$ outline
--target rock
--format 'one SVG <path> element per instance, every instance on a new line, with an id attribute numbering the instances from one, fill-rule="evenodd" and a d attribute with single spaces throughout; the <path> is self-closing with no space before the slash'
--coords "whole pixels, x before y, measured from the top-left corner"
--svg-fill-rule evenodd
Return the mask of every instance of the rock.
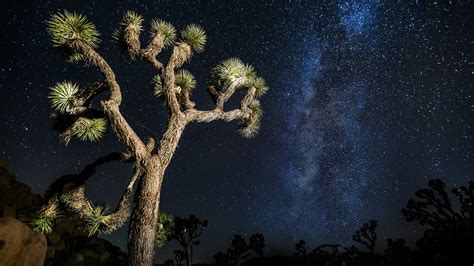
<path id="1" fill-rule="evenodd" d="M 21 265 L 42 266 L 45 259 L 47 248 L 47 242 L 44 234 L 32 231 L 28 226 L 14 218 L 8 217 L 0 218 L 0 265 Z"/>
<path id="2" fill-rule="evenodd" d="M 87 238 L 89 237 L 81 237 L 77 236 L 77 237 L 66 239 L 67 248 L 60 251 L 56 251 L 54 257 L 48 262 L 52 265 L 71 265 L 80 266 L 105 265 L 116 266 L 127 265 L 127 255 L 118 248 L 110 243 L 109 241 L 95 237 Z"/>
<path id="3" fill-rule="evenodd" d="M 33 210 L 34 206 L 38 204 L 40 200 L 40 196 L 31 192 L 31 188 L 25 184 L 15 180 L 15 175 L 10 172 L 6 169 L 6 163 L 3 161 L 0 162 L 0 217 L 11 217 L 16 218 L 22 221 L 28 220 L 34 212 Z"/>

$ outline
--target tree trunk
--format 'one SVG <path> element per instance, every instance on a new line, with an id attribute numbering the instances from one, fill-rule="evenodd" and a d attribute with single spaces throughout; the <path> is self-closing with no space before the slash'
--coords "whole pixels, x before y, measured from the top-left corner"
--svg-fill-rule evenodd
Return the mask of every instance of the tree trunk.
<path id="1" fill-rule="evenodd" d="M 128 255 L 129 253 L 128 264 L 131 266 L 149 266 L 153 265 L 154 249 L 156 230 L 156 225 L 159 212 L 160 194 L 164 173 L 170 162 L 186 124 L 186 120 L 183 114 L 171 116 L 168 126 L 160 142 L 160 147 L 156 155 L 151 155 L 151 157 L 141 158 L 137 160 L 138 166 L 143 168 L 143 173 L 135 195 L 134 206 L 130 222 L 128 240 Z"/>
<path id="2" fill-rule="evenodd" d="M 187 266 L 191 266 L 192 264 L 192 247 L 193 246 L 189 247 L 190 246 L 186 247 L 186 264 Z"/>
<path id="3" fill-rule="evenodd" d="M 158 210 L 160 198 L 160 194 L 164 171 L 157 156 L 155 155 L 145 161 L 143 166 L 144 172 L 138 187 L 136 195 L 134 208 L 130 222 L 128 240 L 128 252 L 129 258 L 127 263 L 131 266 L 149 266 L 153 265 L 154 251 L 154 243 L 156 231 L 156 224 L 158 216 Z"/>

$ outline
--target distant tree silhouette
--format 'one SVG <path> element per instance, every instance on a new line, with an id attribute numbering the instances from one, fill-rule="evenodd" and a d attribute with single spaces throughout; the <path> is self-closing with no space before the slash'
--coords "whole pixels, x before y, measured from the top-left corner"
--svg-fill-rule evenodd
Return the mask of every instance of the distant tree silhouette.
<path id="1" fill-rule="evenodd" d="M 362 227 L 354 233 L 353 238 L 352 236 L 353 241 L 357 242 L 362 245 L 368 248 L 369 252 L 374 255 L 374 250 L 376 242 L 377 236 L 376 229 L 377 225 L 377 221 L 375 220 L 371 220 L 367 223 L 364 223 Z"/>
<path id="2" fill-rule="evenodd" d="M 246 242 L 245 238 L 244 238 L 240 235 L 236 234 L 233 239 L 231 243 L 232 249 L 231 247 L 228 251 L 229 258 L 231 265 L 239 265 L 239 262 L 245 260 L 250 257 L 249 248 L 249 247 Z"/>
<path id="3" fill-rule="evenodd" d="M 264 242 L 264 238 L 263 234 L 257 233 L 250 236 L 248 245 L 245 238 L 238 234 L 235 234 L 231 242 L 231 248 L 228 249 L 226 253 L 222 252 L 217 253 L 213 256 L 216 265 L 239 265 L 241 261 L 244 261 L 250 257 L 252 249 L 260 258 L 264 256 L 263 250 L 265 245 Z"/>
<path id="4" fill-rule="evenodd" d="M 185 251 L 181 250 L 176 250 L 174 251 L 175 257 L 176 265 L 182 265 L 182 263 L 186 260 L 186 256 Z"/>
<path id="5" fill-rule="evenodd" d="M 249 248 L 251 249 L 261 257 L 265 256 L 264 255 L 264 251 L 263 250 L 265 246 L 265 242 L 263 234 L 257 233 L 251 236 L 249 240 Z"/>
<path id="6" fill-rule="evenodd" d="M 174 220 L 174 229 L 171 235 L 171 238 L 175 239 L 184 249 L 186 261 L 186 265 L 188 266 L 192 264 L 193 254 L 193 247 L 198 245 L 201 243 L 198 239 L 201 235 L 205 227 L 207 227 L 208 223 L 206 220 L 202 221 L 195 216 L 190 214 L 189 218 L 176 217 Z"/>
<path id="7" fill-rule="evenodd" d="M 296 252 L 294 255 L 295 257 L 300 258 L 302 259 L 305 265 L 308 265 L 309 261 L 308 258 L 308 254 L 306 248 L 306 242 L 303 240 L 299 240 L 295 245 Z"/>
<path id="8" fill-rule="evenodd" d="M 411 263 L 411 252 L 410 248 L 405 245 L 405 240 L 403 239 L 395 239 L 388 238 L 387 241 L 387 247 L 385 251 L 385 254 L 384 265 L 397 266 L 402 266 L 407 265 Z"/>
<path id="9" fill-rule="evenodd" d="M 463 186 L 451 190 L 453 194 L 459 199 L 458 209 L 454 207 L 447 192 L 445 183 L 439 179 L 434 179 L 428 181 L 428 188 L 418 190 L 415 194 L 417 198 L 409 200 L 406 206 L 402 211 L 408 222 L 416 222 L 430 227 L 421 239 L 417 241 L 417 245 L 421 248 L 427 258 L 433 263 L 437 263 L 442 264 L 462 260 L 468 254 L 472 254 L 474 250 L 474 181 L 470 181 L 468 186 Z"/>
<path id="10" fill-rule="evenodd" d="M 307 255 L 305 244 L 306 246 L 306 244 L 304 240 L 300 240 L 295 244 L 296 252 L 295 254 L 298 256 L 301 256 L 306 257 Z"/>
<path id="11" fill-rule="evenodd" d="M 171 259 L 169 259 L 165 261 L 162 266 L 174 266 L 174 261 Z"/>

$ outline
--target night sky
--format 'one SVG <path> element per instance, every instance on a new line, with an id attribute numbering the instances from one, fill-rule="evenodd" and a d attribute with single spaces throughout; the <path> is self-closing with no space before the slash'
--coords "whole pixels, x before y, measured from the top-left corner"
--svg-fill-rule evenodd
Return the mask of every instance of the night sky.
<path id="1" fill-rule="evenodd" d="M 52 47 L 45 23 L 53 13 L 65 9 L 82 13 L 95 23 L 102 36 L 99 51 L 114 69 L 123 92 L 122 113 L 143 139 L 149 136 L 159 139 L 167 118 L 166 108 L 153 95 L 150 83 L 155 71 L 141 61 L 131 61 L 116 48 L 110 37 L 125 11 L 133 10 L 144 16 L 146 23 L 157 17 L 170 21 L 178 30 L 191 23 L 200 24 L 207 32 L 208 40 L 204 53 L 196 55 L 185 67 L 197 77 L 198 85 L 193 96 L 199 109 L 212 108 L 212 102 L 206 91 L 207 78 L 212 68 L 226 58 L 237 57 L 254 66 L 259 74 L 268 81 L 271 91 L 261 99 L 264 113 L 261 133 L 254 139 L 241 139 L 235 123 L 192 124 L 187 128 L 165 177 L 161 199 L 161 211 L 185 217 L 191 213 L 210 222 L 195 251 L 196 261 L 211 261 L 214 252 L 226 250 L 234 233 L 249 235 L 256 232 L 264 233 L 269 254 L 292 254 L 296 240 L 305 239 L 310 250 L 323 243 L 350 244 L 352 232 L 369 219 L 379 220 L 379 245 L 383 247 L 386 237 L 406 238 L 412 246 L 424 230 L 406 222 L 400 211 L 418 188 L 425 187 L 429 178 L 442 178 L 451 186 L 466 184 L 474 174 L 474 89 L 473 85 L 474 63 L 474 4 L 455 1 L 326 1 L 276 1 L 173 1 L 119 1 L 50 1 L 2 1 L 0 92 L 0 159 L 6 160 L 19 181 L 29 184 L 35 193 L 43 193 L 51 182 L 62 175 L 78 173 L 85 165 L 112 151 L 124 151 L 111 130 L 100 143 L 87 143 L 74 140 L 66 147 L 59 142 L 58 134 L 52 129 L 51 108 L 47 97 L 50 87 L 59 81 L 70 80 L 84 85 L 101 79 L 100 73 L 93 68 L 65 62 Z M 107 202 L 113 209 L 133 172 L 130 164 L 113 163 L 103 167 L 88 181 L 87 193 L 92 200 Z M 120 247 L 126 247 L 126 227 L 105 237 Z M 171 257 L 176 246 L 169 244 L 159 251 L 160 261 Z"/>

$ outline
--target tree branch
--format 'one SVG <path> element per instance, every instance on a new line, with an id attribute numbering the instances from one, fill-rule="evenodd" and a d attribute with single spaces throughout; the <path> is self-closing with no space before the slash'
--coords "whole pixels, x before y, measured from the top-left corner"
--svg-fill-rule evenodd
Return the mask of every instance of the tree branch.
<path id="1" fill-rule="evenodd" d="M 90 63 L 98 68 L 104 76 L 107 87 L 111 90 L 110 98 L 101 102 L 104 112 L 110 123 L 112 128 L 117 135 L 121 142 L 125 144 L 129 150 L 133 152 L 137 158 L 140 157 L 147 157 L 149 154 L 146 149 L 145 145 L 128 123 L 120 112 L 119 108 L 122 98 L 120 87 L 115 78 L 115 74 L 108 64 L 93 48 L 79 40 L 73 40 L 70 45 L 73 49 L 81 53 Z"/>
<path id="2" fill-rule="evenodd" d="M 184 111 L 187 119 L 187 123 L 194 122 L 211 122 L 215 120 L 222 120 L 226 121 L 239 120 L 243 120 L 248 119 L 250 114 L 250 110 L 248 107 L 249 103 L 254 99 L 255 92 L 255 88 L 251 87 L 246 94 L 242 100 L 240 109 L 236 109 L 229 111 L 223 111 L 223 108 L 218 108 L 217 104 L 214 110 L 205 111 L 199 110 L 192 108 Z M 222 97 L 227 97 L 226 95 Z"/>

